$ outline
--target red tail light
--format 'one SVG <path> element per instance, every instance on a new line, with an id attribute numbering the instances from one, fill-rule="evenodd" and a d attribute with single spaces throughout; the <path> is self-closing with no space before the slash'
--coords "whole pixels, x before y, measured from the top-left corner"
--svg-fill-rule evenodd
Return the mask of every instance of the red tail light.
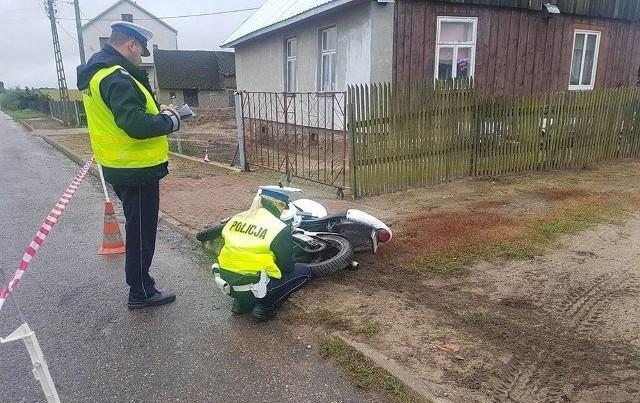
<path id="1" fill-rule="evenodd" d="M 381 229 L 377 230 L 377 239 L 380 243 L 384 243 L 388 242 L 391 238 L 391 233 L 388 231 L 384 229 Z"/>

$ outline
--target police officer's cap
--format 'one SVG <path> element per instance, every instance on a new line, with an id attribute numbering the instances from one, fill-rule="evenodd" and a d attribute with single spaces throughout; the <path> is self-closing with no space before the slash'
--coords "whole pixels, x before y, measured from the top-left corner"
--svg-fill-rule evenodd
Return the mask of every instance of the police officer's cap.
<path id="1" fill-rule="evenodd" d="M 269 197 L 286 202 L 288 202 L 289 198 L 289 195 L 285 193 L 270 189 L 261 189 L 261 195 Z"/>
<path id="2" fill-rule="evenodd" d="M 137 24 L 125 21 L 116 21 L 110 25 L 113 31 L 121 32 L 131 37 L 141 43 L 144 49 L 143 56 L 150 56 L 150 53 L 147 47 L 147 43 L 153 36 L 153 32 Z"/>

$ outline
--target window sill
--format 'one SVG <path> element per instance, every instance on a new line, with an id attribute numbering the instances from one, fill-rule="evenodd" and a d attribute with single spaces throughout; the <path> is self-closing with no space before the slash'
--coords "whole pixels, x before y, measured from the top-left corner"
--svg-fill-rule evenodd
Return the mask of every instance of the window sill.
<path id="1" fill-rule="evenodd" d="M 591 85 L 587 86 L 583 85 L 579 86 L 580 85 L 570 85 L 568 88 L 569 91 L 578 91 L 593 90 L 595 86 Z"/>

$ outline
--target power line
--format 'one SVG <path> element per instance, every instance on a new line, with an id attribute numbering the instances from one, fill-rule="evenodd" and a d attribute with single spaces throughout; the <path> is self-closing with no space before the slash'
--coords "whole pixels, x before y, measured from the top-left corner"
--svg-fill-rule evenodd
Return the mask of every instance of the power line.
<path id="1" fill-rule="evenodd" d="M 136 20 L 151 20 L 158 19 L 162 20 L 169 19 L 176 19 L 183 18 L 198 17 L 216 15 L 226 14 L 249 11 L 257 10 L 259 7 L 254 7 L 252 8 L 238 9 L 215 12 L 195 14 L 180 15 L 176 16 L 171 16 L 152 18 L 136 18 Z M 41 19 L 43 18 L 37 18 L 22 18 L 18 19 L 4 18 L 0 19 L 0 21 L 20 21 Z M 58 17 L 57 20 L 71 20 L 75 21 L 75 18 L 64 18 Z M 94 20 L 91 18 L 84 18 L 83 21 L 89 21 Z M 120 21 L 118 20 L 112 20 L 100 19 L 106 21 Z"/>
<path id="2" fill-rule="evenodd" d="M 59 21 L 56 21 L 57 24 L 62 30 L 68 36 L 75 41 L 78 42 L 77 38 L 76 38 L 69 33 L 68 32 L 60 23 Z"/>
<path id="3" fill-rule="evenodd" d="M 193 14 L 182 15 L 151 18 L 136 18 L 136 20 L 153 20 L 158 19 L 162 20 L 167 19 L 175 19 L 182 18 L 197 17 L 215 15 L 226 14 L 240 12 L 256 10 L 259 8 L 257 6 L 252 8 L 238 9 L 207 13 Z M 120 21 L 118 20 L 112 20 L 100 19 L 106 21 Z M 69 18 L 59 18 L 63 20 L 66 19 L 71 19 Z"/>
<path id="4" fill-rule="evenodd" d="M 89 21 L 93 19 L 91 18 L 90 18 L 81 10 L 80 9 L 80 14 L 85 17 L 84 20 Z M 103 30 L 98 27 L 98 29 L 99 33 L 103 35 L 108 37 L 109 35 L 109 34 L 104 32 Z M 93 48 L 90 49 L 94 50 Z M 81 20 L 83 20 L 82 17 Z"/>
<path id="5" fill-rule="evenodd" d="M 62 18 L 56 18 L 56 23 L 64 33 L 72 39 L 77 42 L 78 40 L 67 31 L 59 21 Z M 64 2 L 66 1 L 57 0 L 57 3 L 63 3 L 70 4 L 72 3 Z"/>

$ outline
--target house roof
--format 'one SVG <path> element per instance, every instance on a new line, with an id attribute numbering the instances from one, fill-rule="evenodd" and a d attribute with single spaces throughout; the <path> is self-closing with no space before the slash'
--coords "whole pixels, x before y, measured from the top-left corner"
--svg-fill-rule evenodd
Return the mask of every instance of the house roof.
<path id="1" fill-rule="evenodd" d="M 138 9 L 143 13 L 156 20 L 165 26 L 172 31 L 177 34 L 178 32 L 177 30 L 169 25 L 146 10 L 130 0 L 119 0 L 92 19 L 83 25 L 82 26 L 83 29 L 97 21 L 101 20 L 102 17 L 109 12 L 122 3 L 126 3 Z"/>
<path id="2" fill-rule="evenodd" d="M 153 53 L 159 89 L 187 89 L 195 88 L 203 90 L 224 89 L 222 75 L 235 75 L 234 52 L 194 50 L 166 50 L 156 49 Z"/>
<path id="3" fill-rule="evenodd" d="M 268 0 L 246 20 L 225 40 L 221 47 L 232 47 L 245 41 L 305 19 L 315 16 L 319 14 L 357 0 Z"/>
<path id="4" fill-rule="evenodd" d="M 220 74 L 227 76 L 235 76 L 235 53 L 233 52 L 219 51 L 215 51 L 218 62 L 218 65 Z"/>

